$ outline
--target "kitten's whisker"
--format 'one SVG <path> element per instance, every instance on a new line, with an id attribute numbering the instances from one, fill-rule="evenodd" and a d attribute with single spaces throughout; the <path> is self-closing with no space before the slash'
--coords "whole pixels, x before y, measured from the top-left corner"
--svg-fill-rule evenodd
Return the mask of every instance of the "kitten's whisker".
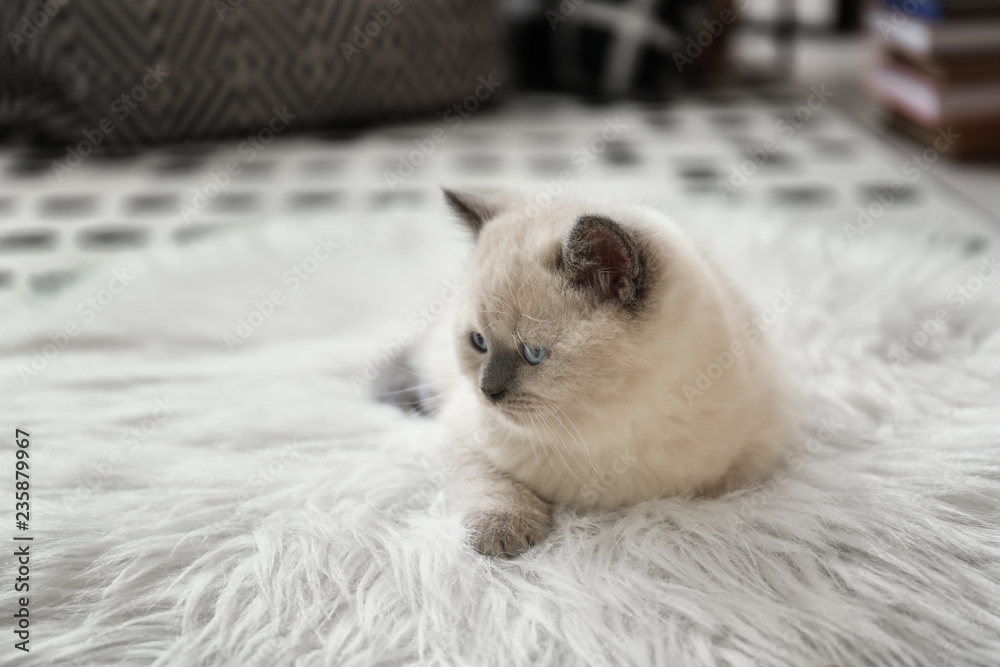
<path id="1" fill-rule="evenodd" d="M 374 392 L 373 395 L 378 396 L 386 396 L 405 393 L 418 389 L 433 387 L 437 385 L 431 383 L 427 383 L 425 384 L 419 384 L 408 386 L 405 388 L 397 390 L 389 391 Z"/>
<path id="2" fill-rule="evenodd" d="M 514 295 L 513 286 L 511 282 L 510 275 L 510 271 L 504 273 L 505 283 L 506 281 L 508 293 L 510 297 L 510 303 L 516 307 L 516 305 L 518 302 L 518 298 Z"/>
<path id="3" fill-rule="evenodd" d="M 557 455 L 560 455 L 558 448 L 554 448 L 548 443 L 543 443 L 542 447 L 550 467 L 558 474 L 561 467 L 567 470 L 569 470 L 571 474 L 574 474 L 560 454 L 561 465 L 556 463 L 552 456 L 554 450 Z M 529 412 L 529 418 L 532 424 L 532 429 L 538 432 L 537 426 L 533 416 L 532 417 Z"/>
<path id="4" fill-rule="evenodd" d="M 583 456 L 584 460 L 595 473 L 600 475 L 601 471 L 601 467 L 594 458 L 582 435 L 573 420 L 553 401 L 544 397 L 537 397 L 555 410 L 559 411 L 573 427 L 575 434 L 571 433 L 561 417 L 557 414 L 553 415 L 561 427 L 565 430 L 567 435 L 577 447 L 576 448 Z M 574 450 L 570 449 L 569 452 L 576 462 L 577 460 Z M 585 469 L 586 465 L 580 468 Z"/>
<path id="5" fill-rule="evenodd" d="M 492 320 L 485 326 L 485 329 L 491 329 L 496 323 L 501 321 L 501 318 L 497 318 Z"/>
<path id="6" fill-rule="evenodd" d="M 590 449 L 584 446 L 585 440 L 574 421 L 569 416 L 560 406 L 550 399 L 543 396 L 537 397 L 550 407 L 556 410 L 563 415 L 573 428 L 576 434 L 575 437 L 571 434 L 561 418 L 555 415 L 560 424 L 567 432 L 570 437 L 574 437 L 577 444 L 581 445 L 581 449 L 585 451 Z"/>
<path id="7" fill-rule="evenodd" d="M 547 451 L 553 451 L 559 458 L 564 469 L 568 471 L 576 483 L 582 486 L 583 482 L 577 474 L 574 468 L 569 462 L 563 454 L 563 447 L 559 446 L 559 440 L 557 435 L 545 421 L 540 419 L 540 422 L 545 430 L 539 435 L 545 435 L 548 442 Z M 574 463 L 578 463 L 577 462 L 574 456 Z"/>
<path id="8" fill-rule="evenodd" d="M 519 326 L 515 326 L 514 333 L 513 331 L 513 336 L 515 348 L 517 348 L 519 343 L 525 343 L 519 332 Z"/>

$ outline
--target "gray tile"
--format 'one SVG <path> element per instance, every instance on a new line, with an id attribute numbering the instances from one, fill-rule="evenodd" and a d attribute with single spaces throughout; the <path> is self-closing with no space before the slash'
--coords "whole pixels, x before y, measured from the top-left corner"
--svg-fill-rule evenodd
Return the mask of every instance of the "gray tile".
<path id="1" fill-rule="evenodd" d="M 82 230 L 77 234 L 77 242 L 81 247 L 92 250 L 117 250 L 135 248 L 145 245 L 148 239 L 148 232 L 145 228 L 133 226 L 115 226 L 110 225 Z"/>
<path id="2" fill-rule="evenodd" d="M 89 216 L 97 212 L 99 205 L 99 198 L 95 195 L 54 195 L 43 198 L 39 203 L 40 213 L 46 217 L 68 218 Z"/>
<path id="3" fill-rule="evenodd" d="M 342 201 L 343 195 L 338 191 L 328 190 L 326 191 L 304 191 L 291 193 L 289 197 L 289 205 L 294 210 L 308 210 L 337 207 Z"/>
<path id="4" fill-rule="evenodd" d="M 127 213 L 141 215 L 175 214 L 179 212 L 180 196 L 175 193 L 134 194 L 125 201 L 125 209 Z"/>
<path id="5" fill-rule="evenodd" d="M 716 169 L 708 165 L 691 164 L 678 167 L 678 176 L 685 180 L 694 182 L 711 180 L 713 181 L 721 178 L 721 173 Z"/>
<path id="6" fill-rule="evenodd" d="M 606 162 L 612 165 L 622 167 L 639 165 L 643 160 L 641 155 L 629 145 L 619 142 L 608 144 L 605 151 L 601 154 L 601 158 Z"/>
<path id="7" fill-rule="evenodd" d="M 421 192 L 413 190 L 398 190 L 394 191 L 388 191 L 378 192 L 373 196 L 372 201 L 373 207 L 379 209 L 402 205 L 406 205 L 410 206 L 418 204 L 422 198 Z"/>
<path id="8" fill-rule="evenodd" d="M 460 170 L 480 174 L 494 173 L 500 170 L 503 163 L 502 158 L 498 155 L 487 153 L 471 153 L 467 154 L 456 156 L 456 164 Z"/>
<path id="9" fill-rule="evenodd" d="M 37 273 L 30 276 L 28 282 L 32 290 L 36 292 L 45 294 L 50 293 L 54 293 L 76 280 L 77 276 L 76 271 L 68 269 L 58 269 Z"/>
<path id="10" fill-rule="evenodd" d="M 568 156 L 559 154 L 551 154 L 549 155 L 533 155 L 528 158 L 530 164 L 532 168 L 537 174 L 546 175 L 546 176 L 554 174 L 566 169 L 570 166 Z"/>
<path id="11" fill-rule="evenodd" d="M 876 183 L 864 183 L 857 186 L 858 199 L 861 203 L 866 204 L 875 201 L 890 201 L 891 205 L 900 204 L 914 204 L 921 199 L 916 188 L 900 180 Z M 895 192 L 892 187 L 895 182 Z"/>
<path id="12" fill-rule="evenodd" d="M 184 245 L 198 241 L 226 230 L 232 225 L 218 223 L 216 224 L 194 224 L 186 225 L 177 229 L 173 233 L 174 241 L 179 244 Z"/>
<path id="13" fill-rule="evenodd" d="M 171 156 L 166 156 L 158 160 L 153 166 L 153 170 L 162 174 L 172 175 L 193 173 L 199 171 L 206 163 L 206 157 L 199 155 L 175 155 Z"/>
<path id="14" fill-rule="evenodd" d="M 258 206 L 260 197 L 257 193 L 251 192 L 222 192 L 210 201 L 209 207 L 214 211 L 219 211 L 229 213 L 249 213 L 254 211 Z"/>
<path id="15" fill-rule="evenodd" d="M 49 230 L 29 230 L 31 231 L 10 232 L 0 235 L 0 251 L 7 252 L 40 251 L 54 249 L 57 244 L 57 234 Z"/>
<path id="16" fill-rule="evenodd" d="M 300 164 L 300 170 L 308 175 L 317 176 L 323 176 L 336 173 L 342 171 L 346 164 L 346 160 L 339 158 L 311 158 L 302 161 Z"/>
<path id="17" fill-rule="evenodd" d="M 816 185 L 797 185 L 777 186 L 771 187 L 771 194 L 776 203 L 791 206 L 825 206 L 836 202 L 836 194 L 833 189 L 825 185 Z"/>

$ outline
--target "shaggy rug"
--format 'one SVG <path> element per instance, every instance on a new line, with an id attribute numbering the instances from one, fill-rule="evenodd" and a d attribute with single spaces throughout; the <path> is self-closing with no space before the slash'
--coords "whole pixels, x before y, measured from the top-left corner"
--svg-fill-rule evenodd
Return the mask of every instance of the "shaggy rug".
<path id="1" fill-rule="evenodd" d="M 237 665 L 995 665 L 1000 654 L 1000 332 L 1000 246 L 992 242 L 968 244 L 877 224 L 850 241 L 843 231 L 768 212 L 675 211 L 747 290 L 801 397 L 800 428 L 785 469 L 764 486 L 713 500 L 669 499 L 612 512 L 559 508 L 554 531 L 544 543 L 510 562 L 484 559 L 465 546 L 462 527 L 443 501 L 436 424 L 370 400 L 367 378 L 427 325 L 462 286 L 450 281 L 464 246 L 441 214 L 385 215 L 341 221 L 290 220 L 218 237 L 187 249 L 162 248 L 149 255 L 121 256 L 58 295 L 5 307 L 0 366 L 4 429 L 31 432 L 32 533 L 30 654 L 2 647 L 0 663 L 28 665 L 232 664 Z M 780 292 L 792 298 L 782 314 L 772 307 Z M 15 596 L 4 583 L 3 609 L 13 609 Z M 13 577 L 10 557 L 3 558 L 5 582 Z"/>

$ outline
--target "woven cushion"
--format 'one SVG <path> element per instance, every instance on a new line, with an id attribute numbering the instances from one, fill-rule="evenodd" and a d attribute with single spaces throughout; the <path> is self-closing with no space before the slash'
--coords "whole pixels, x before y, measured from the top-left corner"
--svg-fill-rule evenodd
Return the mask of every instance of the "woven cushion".
<path id="1" fill-rule="evenodd" d="M 278 112 L 291 117 L 293 127 L 359 123 L 446 108 L 476 91 L 486 94 L 480 80 L 505 80 L 502 37 L 494 1 L 475 0 L 133 0 L 7 0 L 0 4 L 0 28 L 7 44 L 0 51 L 0 120 L 60 141 L 80 140 L 82 131 L 99 132 L 105 144 L 160 142 L 206 137 L 268 126 Z M 504 90 L 493 85 L 491 99 Z"/>

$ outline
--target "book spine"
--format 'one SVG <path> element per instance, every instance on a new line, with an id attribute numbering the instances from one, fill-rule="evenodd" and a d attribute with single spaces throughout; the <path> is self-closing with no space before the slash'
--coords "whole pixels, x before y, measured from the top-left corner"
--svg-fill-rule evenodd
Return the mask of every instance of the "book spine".
<path id="1" fill-rule="evenodd" d="M 943 7 L 939 3 L 934 0 L 925 0 L 923 3 L 918 0 L 883 0 L 883 5 L 885 9 L 890 11 L 897 9 L 905 14 L 922 19 L 931 23 L 938 23 L 943 21 L 945 17 L 945 12 Z"/>

